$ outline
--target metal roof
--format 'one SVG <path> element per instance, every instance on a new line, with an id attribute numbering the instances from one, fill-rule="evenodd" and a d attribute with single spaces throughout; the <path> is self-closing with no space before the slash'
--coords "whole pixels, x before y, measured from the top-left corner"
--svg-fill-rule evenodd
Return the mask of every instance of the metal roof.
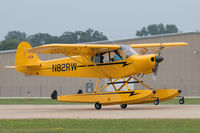
<path id="1" fill-rule="evenodd" d="M 15 53 L 16 51 L 16 49 L 12 50 L 8 50 L 0 51 L 0 54 L 11 53 Z"/>
<path id="2" fill-rule="evenodd" d="M 104 41 L 90 42 L 88 43 L 109 43 L 116 42 L 117 43 L 130 41 L 141 40 L 149 39 L 154 38 L 159 38 L 163 37 L 176 36 L 184 35 L 199 34 L 200 36 L 200 32 L 187 32 L 183 33 L 174 33 L 166 34 L 154 35 L 142 37 L 133 38 L 133 37 L 126 38 L 117 40 L 110 41 L 106 40 Z"/>

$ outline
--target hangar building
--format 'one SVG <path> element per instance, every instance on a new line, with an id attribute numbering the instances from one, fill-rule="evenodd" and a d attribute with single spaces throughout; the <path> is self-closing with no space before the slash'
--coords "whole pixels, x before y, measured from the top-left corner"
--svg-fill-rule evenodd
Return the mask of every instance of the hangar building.
<path id="1" fill-rule="evenodd" d="M 164 57 L 164 61 L 160 64 L 157 77 L 157 80 L 154 81 L 150 75 L 145 75 L 142 80 L 153 88 L 179 88 L 183 90 L 182 94 L 186 96 L 200 96 L 200 32 L 189 32 L 187 33 L 167 34 L 163 35 L 146 37 L 136 38 L 132 38 L 117 40 L 113 41 L 117 44 L 143 43 L 150 43 L 173 42 L 188 42 L 190 45 L 183 47 L 178 47 L 165 49 L 160 53 Z M 80 88 L 85 92 L 91 92 L 95 86 L 97 79 L 83 78 L 57 77 L 47 77 L 25 76 L 13 69 L 4 68 L 4 66 L 13 66 L 15 58 L 16 50 L 11 50 L 7 51 L 0 51 L 0 97 L 49 97 L 55 88 L 59 94 L 69 94 L 76 93 Z M 60 55 L 39 55 L 41 59 L 46 59 L 63 57 Z M 144 87 L 139 84 L 135 85 L 135 89 L 144 89 Z M 110 41 L 102 41 L 100 42 L 94 42 L 97 43 L 113 43 Z"/>

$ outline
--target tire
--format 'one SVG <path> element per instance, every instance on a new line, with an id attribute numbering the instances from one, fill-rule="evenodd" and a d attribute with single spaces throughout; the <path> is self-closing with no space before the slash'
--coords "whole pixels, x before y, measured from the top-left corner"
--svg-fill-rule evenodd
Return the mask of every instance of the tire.
<path id="1" fill-rule="evenodd" d="M 103 105 L 99 103 L 95 103 L 95 108 L 98 110 L 100 110 L 102 106 Z"/>
<path id="2" fill-rule="evenodd" d="M 157 100 L 154 100 L 154 105 L 158 105 L 159 103 L 159 99 L 155 99 Z"/>
<path id="3" fill-rule="evenodd" d="M 180 98 L 182 99 L 179 99 L 179 104 L 184 104 L 184 98 Z"/>
<path id="4" fill-rule="evenodd" d="M 122 104 L 119 106 L 123 109 L 127 108 L 127 104 Z"/>

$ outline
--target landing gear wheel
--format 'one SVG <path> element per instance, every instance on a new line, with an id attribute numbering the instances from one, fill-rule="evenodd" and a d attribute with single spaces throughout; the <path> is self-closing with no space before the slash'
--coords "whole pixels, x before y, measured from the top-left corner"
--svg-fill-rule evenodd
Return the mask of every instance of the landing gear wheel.
<path id="1" fill-rule="evenodd" d="M 100 110 L 102 106 L 103 105 L 99 103 L 95 103 L 95 108 L 98 110 Z"/>
<path id="2" fill-rule="evenodd" d="M 122 104 L 119 106 L 123 109 L 125 109 L 127 106 L 127 104 Z"/>
<path id="3" fill-rule="evenodd" d="M 158 105 L 159 103 L 159 99 L 157 98 L 158 99 L 154 100 L 154 105 Z"/>
<path id="4" fill-rule="evenodd" d="M 180 100 L 179 98 L 179 104 L 184 104 L 184 98 L 183 96 Z"/>

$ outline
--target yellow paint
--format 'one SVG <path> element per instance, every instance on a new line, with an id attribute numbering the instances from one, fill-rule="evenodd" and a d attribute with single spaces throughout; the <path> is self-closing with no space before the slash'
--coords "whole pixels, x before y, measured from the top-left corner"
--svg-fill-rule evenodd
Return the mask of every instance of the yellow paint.
<path id="1" fill-rule="evenodd" d="M 103 105 L 123 104 L 132 103 L 143 102 L 143 99 L 147 99 L 153 97 L 154 94 L 153 94 L 152 90 L 131 90 L 129 91 L 123 91 L 105 92 L 80 94 L 66 95 L 62 96 L 58 96 L 58 101 L 63 102 L 72 102 L 89 103 L 93 103 L 97 102 Z M 133 93 L 133 95 L 130 94 Z"/>
<path id="2" fill-rule="evenodd" d="M 178 89 L 157 89 L 155 95 L 155 97 L 145 99 L 144 98 L 142 102 L 135 103 L 131 103 L 134 104 L 149 103 L 153 103 L 155 99 L 156 100 L 158 98 L 160 102 L 167 101 L 172 99 L 178 96 L 179 96 L 180 92 L 179 94 Z"/>
<path id="3" fill-rule="evenodd" d="M 26 75 L 45 76 L 77 77 L 88 78 L 108 78 L 111 82 L 115 82 L 121 78 L 125 81 L 120 88 L 116 88 L 114 84 L 112 84 L 114 88 L 115 92 L 99 92 L 99 91 L 110 85 L 106 85 L 98 90 L 99 79 L 96 86 L 95 91 L 97 93 L 83 94 L 78 94 L 70 95 L 58 96 L 58 101 L 65 102 L 76 102 L 93 103 L 98 102 L 103 105 L 122 104 L 128 104 L 149 103 L 153 102 L 157 97 L 161 101 L 169 100 L 179 95 L 178 90 L 174 89 L 160 89 L 156 90 L 156 95 L 153 94 L 152 90 L 130 90 L 126 82 L 128 82 L 134 75 L 141 74 L 147 74 L 151 73 L 155 66 L 155 56 L 158 54 L 148 54 L 144 55 L 146 52 L 143 52 L 143 55 L 134 54 L 127 56 L 124 52 L 126 51 L 121 50 L 119 45 L 115 45 L 107 44 L 103 45 L 85 44 L 53 44 L 43 45 L 38 47 L 32 48 L 28 42 L 21 42 L 18 46 L 16 53 L 15 64 L 14 68 L 18 71 Z M 163 43 L 141 44 L 130 44 L 129 46 L 136 49 L 139 48 L 157 48 L 156 53 L 161 49 L 166 47 L 179 46 L 184 46 L 188 44 L 180 41 L 175 43 Z M 123 60 L 114 60 L 110 58 L 108 62 L 101 63 L 94 63 L 95 58 L 98 60 L 95 56 L 101 53 L 110 51 L 111 52 L 115 50 L 122 54 Z M 43 61 L 38 58 L 37 53 L 50 54 L 63 54 L 69 57 L 50 60 Z M 128 91 L 120 91 L 120 89 L 125 86 L 127 87 Z M 146 87 L 150 89 L 150 87 L 135 78 L 138 81 Z M 125 77 L 130 77 L 126 81 Z M 129 95 L 133 93 L 135 95 Z"/>
<path id="4" fill-rule="evenodd" d="M 77 44 L 69 45 L 59 44 L 45 45 L 34 48 L 31 48 L 30 44 L 26 42 L 21 42 L 18 47 L 17 50 L 15 62 L 15 66 L 16 70 L 23 73 L 27 75 L 48 76 L 74 77 L 100 78 L 109 78 L 113 79 L 114 78 L 125 77 L 138 74 L 139 73 L 147 74 L 152 73 L 152 69 L 153 69 L 155 65 L 155 61 L 151 61 L 151 58 L 155 58 L 156 54 L 142 55 L 133 55 L 123 60 L 103 63 L 94 63 L 91 59 L 94 54 L 92 49 L 96 49 L 96 51 L 100 51 L 102 47 L 105 48 L 114 49 L 119 48 L 119 46 L 111 45 L 85 45 Z M 75 55 L 76 56 L 44 61 L 41 61 L 35 53 L 63 53 L 65 52 L 74 53 L 70 55 Z M 56 49 L 57 47 L 61 48 L 64 47 L 64 49 Z M 82 52 L 85 56 L 80 55 Z M 76 53 L 76 51 L 80 51 L 80 53 Z M 67 69 L 66 65 L 70 66 Z M 73 50 L 70 52 L 71 48 Z M 55 70 L 58 66 L 59 68 Z"/>
<path id="5" fill-rule="evenodd" d="M 160 103 L 161 102 L 169 100 L 170 100 L 180 95 L 177 89 L 157 89 L 155 95 L 153 94 L 152 90 L 136 90 L 124 91 L 106 92 L 95 93 L 81 94 L 66 95 L 62 96 L 58 96 L 58 101 L 63 102 L 72 102 L 89 103 L 93 103 L 97 102 L 102 104 L 103 105 L 125 104 L 136 104 L 149 103 L 153 103 L 158 97 Z M 131 92 L 133 92 L 137 95 L 130 96 Z M 120 94 L 121 93 L 123 94 Z"/>

